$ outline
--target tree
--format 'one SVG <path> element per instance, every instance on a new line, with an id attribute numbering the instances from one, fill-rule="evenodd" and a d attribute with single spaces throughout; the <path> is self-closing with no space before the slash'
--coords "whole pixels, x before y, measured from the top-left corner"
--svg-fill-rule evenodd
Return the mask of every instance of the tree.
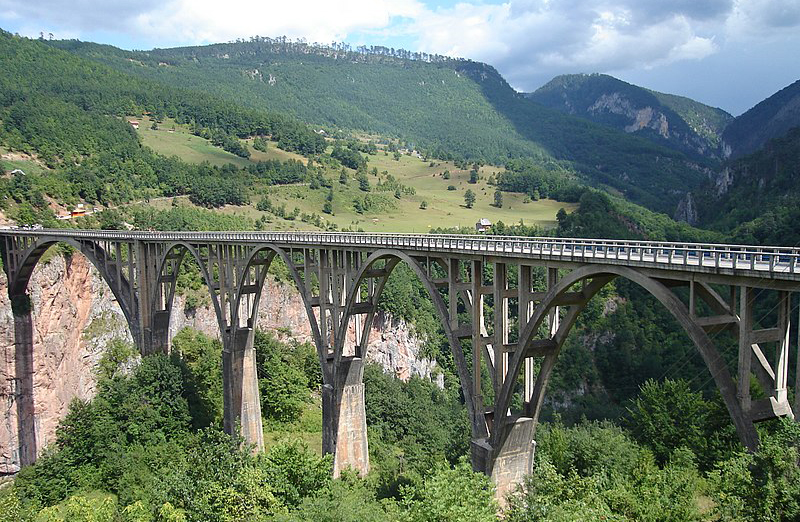
<path id="1" fill-rule="evenodd" d="M 559 225 L 559 228 L 563 228 L 566 226 L 566 222 L 568 217 L 567 213 L 563 207 L 561 207 L 558 211 L 556 215 L 556 218 Z"/>
<path id="2" fill-rule="evenodd" d="M 419 208 L 423 210 L 427 209 L 428 204 L 426 200 L 423 200 L 420 204 Z"/>
<path id="3" fill-rule="evenodd" d="M 631 420 L 632 433 L 637 440 L 651 448 L 657 460 L 664 464 L 674 450 L 682 446 L 691 449 L 697 456 L 705 455 L 709 436 L 704 430 L 709 409 L 708 405 L 699 392 L 692 392 L 687 381 L 665 379 L 662 383 L 650 379 L 641 386 L 639 396 L 628 410 Z"/>
<path id="4" fill-rule="evenodd" d="M 476 184 L 478 181 L 478 171 L 474 169 L 470 171 L 470 175 L 469 182 L 471 184 Z"/>
<path id="5" fill-rule="evenodd" d="M 363 174 L 359 176 L 359 188 L 361 191 L 368 192 L 370 191 L 370 184 L 368 179 L 365 174 L 364 176 Z"/>
<path id="6" fill-rule="evenodd" d="M 345 169 L 343 168 L 340 173 L 339 179 L 339 183 L 343 185 L 347 185 L 348 183 L 348 177 Z"/>
<path id="7" fill-rule="evenodd" d="M 464 196 L 464 200 L 467 208 L 472 208 L 476 200 L 476 196 L 474 192 L 470 189 L 469 189 L 465 192 Z"/>
<path id="8" fill-rule="evenodd" d="M 498 208 L 502 208 L 503 204 L 503 196 L 501 191 L 500 190 L 496 190 L 494 194 L 494 206 Z"/>
<path id="9" fill-rule="evenodd" d="M 323 207 L 322 211 L 327 214 L 331 215 L 333 214 L 333 210 L 332 205 L 330 201 L 326 201 L 323 206 Z"/>

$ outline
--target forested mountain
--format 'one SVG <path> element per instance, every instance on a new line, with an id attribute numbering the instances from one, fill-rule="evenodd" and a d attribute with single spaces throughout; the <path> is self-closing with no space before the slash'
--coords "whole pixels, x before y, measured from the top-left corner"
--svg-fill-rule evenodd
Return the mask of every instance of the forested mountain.
<path id="1" fill-rule="evenodd" d="M 11 150 L 33 155 L 50 169 L 38 174 L 19 175 L 0 181 L 0 194 L 4 207 L 8 198 L 15 200 L 27 215 L 23 222 L 49 223 L 53 218 L 46 197 L 65 204 L 81 202 L 117 204 L 139 198 L 188 194 L 208 196 L 212 191 L 230 203 L 246 198 L 245 180 L 236 169 L 187 164 L 174 157 L 164 157 L 143 146 L 123 116 L 150 113 L 154 118 L 171 117 L 177 122 L 191 122 L 196 132 L 207 136 L 239 154 L 248 154 L 236 138 L 255 135 L 268 135 L 283 148 L 306 154 L 323 152 L 325 140 L 298 120 L 272 112 L 245 108 L 203 93 L 166 87 L 151 81 L 124 74 L 105 66 L 31 40 L 0 32 L 0 137 L 0 145 Z"/>
<path id="2" fill-rule="evenodd" d="M 657 92 L 633 85 L 604 74 L 576 74 L 558 76 L 526 97 L 540 104 L 560 111 L 645 137 L 660 145 L 666 146 L 693 155 L 713 160 L 720 159 L 720 135 L 732 116 L 720 109 L 710 107 L 687 98 Z"/>
<path id="3" fill-rule="evenodd" d="M 207 92 L 255 108 L 265 108 L 285 112 L 306 121 L 332 128 L 359 130 L 397 137 L 432 156 L 503 164 L 510 158 L 529 157 L 544 165 L 556 163 L 575 169 L 591 184 L 613 187 L 631 200 L 670 214 L 685 191 L 700 184 L 702 175 L 696 164 L 681 153 L 640 138 L 555 111 L 531 102 L 513 90 L 494 68 L 486 64 L 379 48 L 360 49 L 358 53 L 342 47 L 323 47 L 255 37 L 249 41 L 205 46 L 133 52 L 78 41 L 54 41 L 47 44 L 102 62 L 123 72 L 194 91 Z"/>
<path id="4" fill-rule="evenodd" d="M 729 162 L 712 180 L 698 199 L 698 206 L 701 212 L 700 218 L 703 225 L 725 231 L 732 231 L 734 241 L 765 244 L 796 245 L 800 243 L 800 233 L 796 227 L 800 219 L 800 127 L 795 127 L 784 136 L 771 140 L 759 151 Z"/>
<path id="5" fill-rule="evenodd" d="M 726 127 L 722 137 L 726 155 L 732 158 L 737 158 L 755 152 L 770 140 L 784 136 L 791 128 L 800 126 L 800 80 L 798 80 L 758 104 L 737 118 Z"/>

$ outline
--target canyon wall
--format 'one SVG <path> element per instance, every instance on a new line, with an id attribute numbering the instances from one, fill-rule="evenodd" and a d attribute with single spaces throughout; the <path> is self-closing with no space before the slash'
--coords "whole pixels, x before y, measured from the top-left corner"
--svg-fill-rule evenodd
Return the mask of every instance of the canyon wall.
<path id="1" fill-rule="evenodd" d="M 96 387 L 95 368 L 110 340 L 120 338 L 132 341 L 125 319 L 112 293 L 88 260 L 77 254 L 69 258 L 54 254 L 37 266 L 29 287 L 33 308 L 34 347 L 33 360 L 34 419 L 37 453 L 53 441 L 59 420 L 66 414 L 70 403 L 75 398 L 85 400 L 93 397 Z M 17 419 L 17 397 L 19 385 L 16 373 L 14 334 L 14 321 L 8 296 L 6 276 L 0 272 L 0 474 L 13 473 L 19 470 Z M 374 322 L 365 357 L 405 380 L 414 375 L 431 379 L 436 363 L 420 357 L 421 340 L 415 337 L 406 323 L 380 314 Z M 268 279 L 259 308 L 258 328 L 275 331 L 279 337 L 310 341 L 311 333 L 300 295 L 294 288 Z M 187 326 L 218 338 L 220 332 L 213 312 L 207 305 L 187 311 L 183 297 L 177 295 L 170 327 L 171 336 Z"/>

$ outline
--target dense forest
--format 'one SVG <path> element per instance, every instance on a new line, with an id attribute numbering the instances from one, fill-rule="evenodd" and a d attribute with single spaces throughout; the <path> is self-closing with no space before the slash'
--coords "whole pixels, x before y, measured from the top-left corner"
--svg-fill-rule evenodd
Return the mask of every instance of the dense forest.
<path id="1" fill-rule="evenodd" d="M 468 424 L 455 382 L 442 389 L 418 378 L 404 383 L 370 366 L 365 375 L 372 472 L 363 480 L 347 473 L 339 480 L 330 480 L 330 459 L 313 454 L 304 444 L 288 437 L 257 456 L 218 428 L 221 415 L 221 344 L 198 333 L 185 329 L 176 336 L 171 356 L 147 356 L 131 368 L 132 348 L 115 340 L 98 366 L 99 392 L 91 402 L 74 402 L 59 427 L 56 442 L 35 464 L 22 470 L 11 487 L 0 489 L 0 514 L 6 520 L 101 521 L 368 520 L 429 521 L 495 521 L 498 508 L 489 479 L 470 470 L 465 459 L 468 452 Z M 503 514 L 506 520 L 704 520 L 793 520 L 800 515 L 800 469 L 797 464 L 800 429 L 792 420 L 765 425 L 761 452 L 750 455 L 737 447 L 730 426 L 720 422 L 720 405 L 691 391 L 686 381 L 648 381 L 627 405 L 623 428 L 610 423 L 584 420 L 569 428 L 558 419 L 539 428 L 535 472 L 509 500 Z M 270 335 L 259 333 L 256 338 L 262 410 L 269 425 L 290 431 L 302 425 L 322 427 L 318 409 L 320 376 L 312 346 L 282 343 Z"/>

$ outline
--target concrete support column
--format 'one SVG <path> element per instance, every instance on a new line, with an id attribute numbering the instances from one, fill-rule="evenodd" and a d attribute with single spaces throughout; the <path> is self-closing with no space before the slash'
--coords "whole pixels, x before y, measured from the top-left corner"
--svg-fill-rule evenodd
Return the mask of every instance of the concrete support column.
<path id="1" fill-rule="evenodd" d="M 224 337 L 223 358 L 224 429 L 228 433 L 233 433 L 238 425 L 241 435 L 247 443 L 253 445 L 256 451 L 261 451 L 264 447 L 259 393 L 256 366 L 256 357 L 253 345 L 254 333 L 251 328 L 238 328 Z"/>
<path id="2" fill-rule="evenodd" d="M 152 351 L 149 353 L 160 353 L 164 354 L 168 353 L 169 349 L 170 310 L 165 310 L 161 311 L 155 311 L 153 314 L 153 318 L 151 336 Z"/>
<path id="3" fill-rule="evenodd" d="M 363 359 L 355 357 L 343 357 L 335 373 L 335 384 L 324 384 L 323 389 L 323 452 L 334 454 L 333 476 L 337 478 L 343 469 L 352 468 L 362 476 L 369 472 L 368 442 L 365 409 L 365 397 L 363 379 Z"/>
<path id="4" fill-rule="evenodd" d="M 509 420 L 507 425 L 503 428 L 494 446 L 490 445 L 487 439 L 481 439 L 473 440 L 471 444 L 471 455 L 473 470 L 491 476 L 496 486 L 496 497 L 502 504 L 507 494 L 514 491 L 515 487 L 523 482 L 524 478 L 532 472 L 535 447 L 535 443 L 533 439 L 535 424 L 534 419 L 527 417 L 518 417 Z"/>
<path id="5" fill-rule="evenodd" d="M 11 298 L 14 321 L 15 347 L 15 364 L 14 399 L 16 403 L 17 425 L 17 444 L 15 461 L 22 467 L 33 464 L 37 456 L 37 439 L 35 418 L 33 376 L 34 372 L 33 349 L 33 325 L 31 303 L 29 296 L 23 294 Z"/>

